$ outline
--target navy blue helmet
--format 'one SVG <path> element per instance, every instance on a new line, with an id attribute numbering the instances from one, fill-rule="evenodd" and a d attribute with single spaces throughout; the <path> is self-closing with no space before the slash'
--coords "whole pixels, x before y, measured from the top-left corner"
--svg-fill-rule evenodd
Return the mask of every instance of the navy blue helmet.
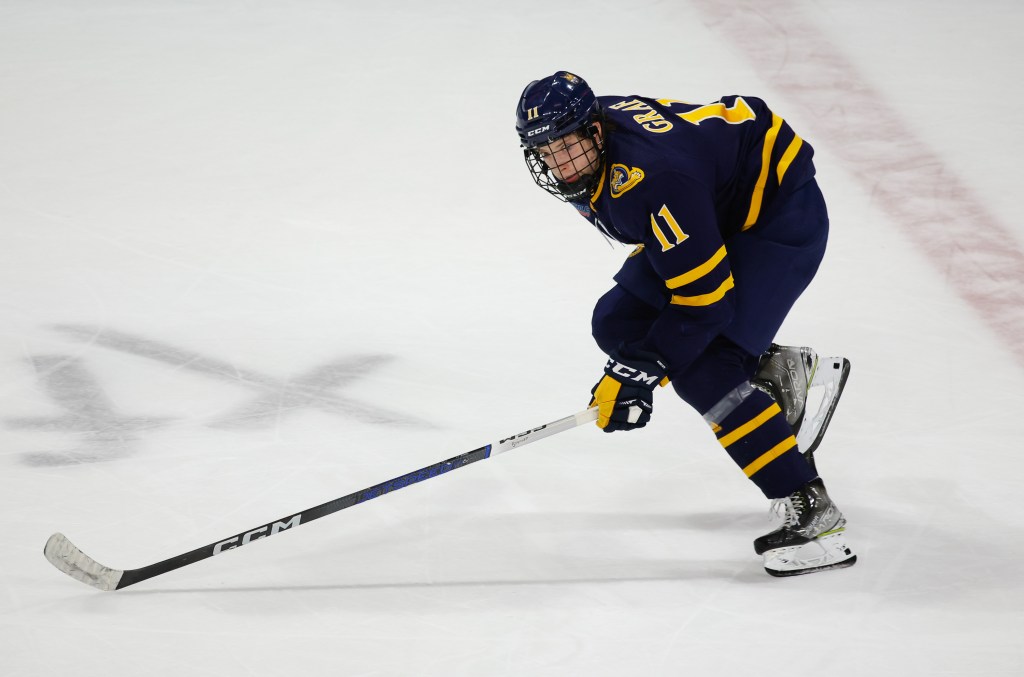
<path id="1" fill-rule="evenodd" d="M 524 89 L 518 104 L 516 116 L 516 127 L 530 172 L 536 182 L 548 192 L 566 201 L 573 202 L 585 201 L 593 191 L 599 179 L 603 150 L 594 121 L 601 121 L 600 104 L 585 79 L 566 71 L 558 71 L 552 75 L 532 82 Z M 576 133 L 570 140 L 579 147 L 573 152 L 575 159 L 557 172 L 551 171 L 557 166 L 548 154 L 548 163 L 539 146 L 545 146 L 560 138 Z"/>
<path id="2" fill-rule="evenodd" d="M 516 127 L 523 147 L 531 147 L 546 143 L 553 139 L 583 127 L 591 122 L 599 112 L 599 104 L 589 85 L 580 77 L 565 71 L 559 71 L 549 77 L 531 82 L 522 93 L 517 110 Z"/>

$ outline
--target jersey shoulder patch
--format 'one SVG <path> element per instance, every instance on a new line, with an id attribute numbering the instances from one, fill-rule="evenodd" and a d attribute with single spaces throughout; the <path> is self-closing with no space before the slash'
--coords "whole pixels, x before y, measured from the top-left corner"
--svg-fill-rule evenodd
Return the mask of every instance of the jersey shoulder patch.
<path id="1" fill-rule="evenodd" d="M 611 166 L 609 182 L 611 197 L 616 199 L 642 181 L 645 175 L 643 170 L 638 167 L 632 167 L 622 164 L 614 164 Z"/>

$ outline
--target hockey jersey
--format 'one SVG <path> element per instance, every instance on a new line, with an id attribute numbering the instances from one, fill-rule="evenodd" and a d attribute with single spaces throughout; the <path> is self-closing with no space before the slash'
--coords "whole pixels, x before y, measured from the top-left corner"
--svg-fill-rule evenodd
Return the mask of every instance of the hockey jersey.
<path id="1" fill-rule="evenodd" d="M 727 326 L 732 316 L 731 299 L 734 282 L 728 259 L 729 239 L 757 227 L 773 204 L 814 177 L 813 149 L 759 98 L 729 95 L 714 103 L 704 105 L 635 96 L 601 96 L 599 100 L 606 117 L 604 136 L 606 155 L 599 182 L 589 202 L 573 204 L 581 214 L 612 239 L 637 246 L 615 278 L 621 286 L 654 307 L 665 310 L 641 348 L 661 354 L 672 366 L 682 366 L 692 360 L 716 334 Z"/>

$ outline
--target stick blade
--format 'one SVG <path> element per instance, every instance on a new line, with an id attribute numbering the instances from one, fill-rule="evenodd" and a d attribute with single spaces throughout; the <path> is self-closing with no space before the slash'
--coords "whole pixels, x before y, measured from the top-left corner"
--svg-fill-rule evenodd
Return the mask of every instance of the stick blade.
<path id="1" fill-rule="evenodd" d="M 116 589 L 124 572 L 101 565 L 83 552 L 61 533 L 55 533 L 48 540 L 44 548 L 44 556 L 54 567 L 73 578 L 103 591 L 112 591 Z"/>

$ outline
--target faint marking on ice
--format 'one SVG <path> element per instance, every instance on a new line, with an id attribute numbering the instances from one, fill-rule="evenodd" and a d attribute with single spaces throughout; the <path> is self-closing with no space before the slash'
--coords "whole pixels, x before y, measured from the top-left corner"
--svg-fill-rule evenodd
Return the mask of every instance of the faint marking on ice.
<path id="1" fill-rule="evenodd" d="M 283 416 L 301 410 L 312 409 L 353 418 L 370 424 L 417 428 L 433 428 L 428 422 L 338 394 L 334 391 L 350 384 L 393 359 L 390 355 L 366 355 L 346 356 L 308 370 L 294 377 L 280 379 L 224 361 L 204 356 L 196 352 L 144 337 L 90 325 L 56 325 L 54 329 L 70 338 L 170 365 L 177 369 L 191 371 L 220 380 L 242 385 L 259 393 L 254 399 L 207 423 L 212 427 L 227 428 L 258 428 L 277 423 Z"/>
<path id="2" fill-rule="evenodd" d="M 110 399 L 79 357 L 60 355 L 39 355 L 30 360 L 47 395 L 67 413 L 55 416 L 9 418 L 4 421 L 10 428 L 52 432 L 76 433 L 79 448 L 68 451 L 40 452 L 21 455 L 22 462 L 32 466 L 56 466 L 112 460 L 134 453 L 133 443 L 138 437 L 139 432 L 152 430 L 165 424 L 170 419 L 151 417 L 124 416 L 118 413 Z"/>
<path id="3" fill-rule="evenodd" d="M 705 15 L 709 27 L 723 35 L 731 46 L 745 50 L 757 74 L 811 114 L 808 122 L 865 188 L 948 282 L 953 289 L 1007 346 L 1020 364 L 1024 366 L 1024 256 L 1013 234 L 956 175 L 953 169 L 919 137 L 896 110 L 806 16 L 802 5 L 786 0 L 722 3 L 715 0 L 695 0 L 694 5 Z"/>

